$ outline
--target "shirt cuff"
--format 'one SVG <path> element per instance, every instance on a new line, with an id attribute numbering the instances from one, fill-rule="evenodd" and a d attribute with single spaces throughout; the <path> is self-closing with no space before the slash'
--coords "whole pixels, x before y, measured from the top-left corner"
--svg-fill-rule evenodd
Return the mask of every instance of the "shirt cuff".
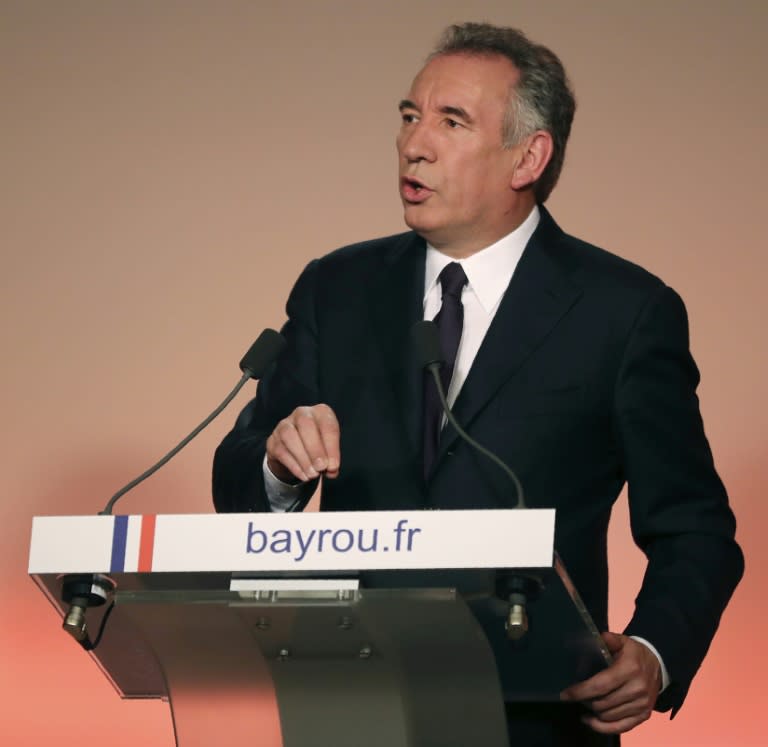
<path id="1" fill-rule="evenodd" d="M 636 636 L 629 636 L 633 639 L 646 646 L 656 657 L 660 665 L 662 680 L 662 684 L 658 694 L 661 694 L 667 688 L 670 683 L 669 675 L 662 658 L 658 651 L 650 642 L 643 638 Z"/>
<path id="2" fill-rule="evenodd" d="M 311 489 L 311 484 L 305 483 L 290 484 L 282 481 L 273 474 L 268 465 L 266 454 L 263 461 L 263 473 L 266 496 L 267 496 L 272 512 L 286 512 L 290 510 L 299 502 L 307 496 L 307 492 Z"/>

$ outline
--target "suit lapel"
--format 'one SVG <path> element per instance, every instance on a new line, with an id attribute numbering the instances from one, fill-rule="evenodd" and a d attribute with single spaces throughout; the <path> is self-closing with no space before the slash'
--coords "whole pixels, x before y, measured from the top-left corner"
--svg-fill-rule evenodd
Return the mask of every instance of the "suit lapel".
<path id="1" fill-rule="evenodd" d="M 576 302 L 582 291 L 571 279 L 567 259 L 560 260 L 561 242 L 564 235 L 546 211 L 542 208 L 542 217 L 522 256 L 453 408 L 453 412 L 462 427 L 466 428 L 509 378 L 523 366 L 526 360 L 544 341 L 549 333 Z M 446 426 L 437 455 L 436 466 L 458 436 L 452 427 Z"/>

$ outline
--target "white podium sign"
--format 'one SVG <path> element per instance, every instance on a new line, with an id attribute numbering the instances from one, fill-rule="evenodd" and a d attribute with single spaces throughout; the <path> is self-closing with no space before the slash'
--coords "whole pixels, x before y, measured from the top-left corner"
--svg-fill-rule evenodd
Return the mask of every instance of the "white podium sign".
<path id="1" fill-rule="evenodd" d="M 307 573 L 320 571 L 515 568 L 545 568 L 553 565 L 555 511 L 551 509 L 495 510 L 340 512 L 288 514 L 275 513 L 53 517 L 34 517 L 29 565 L 29 574 L 79 573 L 235 571 Z"/>

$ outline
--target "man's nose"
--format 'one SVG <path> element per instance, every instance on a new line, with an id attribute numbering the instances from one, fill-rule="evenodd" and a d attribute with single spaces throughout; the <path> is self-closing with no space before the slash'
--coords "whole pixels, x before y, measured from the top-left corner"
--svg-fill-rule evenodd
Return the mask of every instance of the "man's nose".
<path id="1" fill-rule="evenodd" d="M 421 160 L 434 161 L 436 157 L 436 150 L 434 140 L 428 126 L 423 121 L 413 124 L 403 136 L 400 141 L 400 153 L 408 162 L 416 162 Z"/>

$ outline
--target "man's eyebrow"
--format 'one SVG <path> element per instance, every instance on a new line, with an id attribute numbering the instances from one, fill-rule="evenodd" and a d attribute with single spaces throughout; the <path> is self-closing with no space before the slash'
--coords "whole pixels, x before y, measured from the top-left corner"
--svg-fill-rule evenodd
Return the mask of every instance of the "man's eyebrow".
<path id="1" fill-rule="evenodd" d="M 474 120 L 466 110 L 461 107 L 446 105 L 439 109 L 440 113 L 459 118 L 470 124 L 474 122 Z M 418 107 L 412 100 L 404 99 L 399 102 L 399 111 L 410 110 L 420 111 Z"/>
<path id="2" fill-rule="evenodd" d="M 444 106 L 440 108 L 440 112 L 444 114 L 457 117 L 469 123 L 473 123 L 473 119 L 466 110 L 460 107 L 454 106 Z"/>

